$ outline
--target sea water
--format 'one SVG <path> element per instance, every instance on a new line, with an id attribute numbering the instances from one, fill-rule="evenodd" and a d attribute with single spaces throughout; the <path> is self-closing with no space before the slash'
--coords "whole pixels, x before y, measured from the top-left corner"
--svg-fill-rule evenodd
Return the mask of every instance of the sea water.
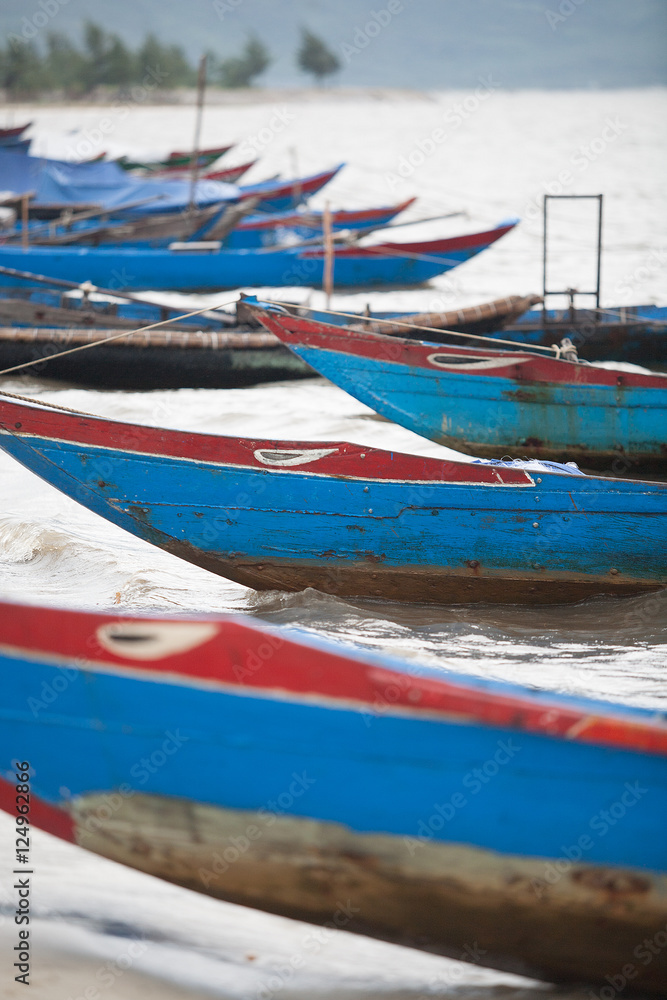
<path id="1" fill-rule="evenodd" d="M 666 304 L 666 91 L 506 92 L 497 87 L 482 97 L 462 93 L 283 96 L 278 91 L 254 103 L 211 107 L 205 113 L 202 146 L 237 140 L 228 162 L 260 158 L 247 179 L 316 172 L 343 160 L 349 164 L 313 202 L 338 208 L 389 204 L 417 195 L 408 220 L 462 212 L 456 217 L 398 228 L 392 238 L 405 241 L 483 230 L 510 216 L 523 219 L 519 227 L 484 253 L 421 289 L 336 295 L 332 307 L 431 311 L 542 290 L 542 194 L 604 194 L 602 303 L 610 307 L 649 302 Z M 665 710 L 666 691 L 667 596 L 591 600 L 571 607 L 431 606 L 331 597 L 315 591 L 257 593 L 207 573 L 136 539 L 76 504 L 0 453 L 0 596 L 33 603 L 132 612 L 237 611 L 413 661 L 550 689 Z M 35 860 L 33 997 L 68 1000 L 95 986 L 104 1000 L 183 997 L 373 999 L 550 997 L 550 986 L 334 931 L 315 949 L 306 925 L 218 902 L 115 865 L 43 834 L 34 835 Z M 2 388 L 116 419 L 193 431 L 292 440 L 347 440 L 391 450 L 444 457 L 456 454 L 373 416 L 372 411 L 322 379 L 224 391 L 189 389 L 143 393 L 89 391 L 49 384 L 31 376 L 4 379 Z M 149 107 L 131 100 L 112 107 L 22 107 L 15 117 L 34 119 L 35 153 L 64 158 L 87 157 L 103 150 L 149 157 L 188 146 L 195 116 L 191 107 Z M 595 203 L 553 202 L 548 287 L 590 290 L 595 285 Z M 0 898 L 3 986 L 12 925 L 10 881 L 3 877 Z M 203 296 L 161 295 L 161 300 L 187 305 L 232 302 L 233 293 Z M 325 302 L 321 290 L 284 289 L 267 292 L 320 307 Z M 9 857 L 12 826 L 0 817 L 1 857 Z"/>

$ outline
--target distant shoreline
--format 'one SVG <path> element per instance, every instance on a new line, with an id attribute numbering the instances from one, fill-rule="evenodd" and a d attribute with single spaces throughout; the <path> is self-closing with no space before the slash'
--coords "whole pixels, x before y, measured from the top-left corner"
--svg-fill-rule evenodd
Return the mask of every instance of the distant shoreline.
<path id="1" fill-rule="evenodd" d="M 355 101 L 361 99 L 392 100 L 433 100 L 436 93 L 402 88 L 380 87 L 319 87 L 223 88 L 211 86 L 206 89 L 206 106 L 242 106 L 294 100 L 315 102 L 333 100 Z M 54 106 L 75 105 L 88 106 L 111 106 L 135 101 L 144 105 L 161 106 L 185 106 L 194 105 L 196 101 L 196 89 L 188 88 L 147 92 L 140 84 L 123 92 L 109 88 L 100 88 L 95 92 L 77 97 L 58 92 L 51 94 L 42 94 L 13 101 L 3 90 L 5 108 L 37 105 Z M 144 91 L 141 95 L 133 92 Z"/>
<path id="2" fill-rule="evenodd" d="M 377 86 L 341 87 L 318 87 L 222 88 L 210 86 L 206 92 L 206 105 L 214 107 L 254 105 L 290 101 L 312 102 L 373 100 L 384 101 L 418 100 L 435 102 L 439 95 L 467 92 L 465 88 L 445 87 L 441 89 L 422 90 Z M 148 92 L 138 85 L 123 93 L 111 88 L 100 88 L 95 92 L 77 97 L 58 92 L 13 100 L 0 89 L 0 99 L 4 105 L 5 113 L 13 108 L 43 106 L 47 107 L 80 106 L 103 107 L 135 102 L 147 106 L 190 106 L 196 103 L 196 89 L 190 88 Z M 657 84 L 640 87 L 596 88 L 502 88 L 506 94 L 531 91 L 547 93 L 589 93 L 610 92 L 622 90 L 642 92 L 667 89 L 664 85 Z M 139 96 L 132 91 L 144 91 Z"/>

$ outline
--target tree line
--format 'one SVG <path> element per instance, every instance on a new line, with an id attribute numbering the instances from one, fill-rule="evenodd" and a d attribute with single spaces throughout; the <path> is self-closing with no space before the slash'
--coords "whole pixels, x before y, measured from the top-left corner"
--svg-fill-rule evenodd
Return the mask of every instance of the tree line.
<path id="1" fill-rule="evenodd" d="M 0 86 L 12 97 L 25 97 L 56 90 L 72 98 L 88 96 L 99 87 L 111 87 L 121 93 L 144 80 L 148 72 L 162 89 L 196 86 L 197 71 L 179 45 L 164 45 L 152 34 L 147 35 L 140 47 L 134 52 L 118 36 L 89 21 L 84 25 L 82 45 L 78 46 L 66 35 L 53 31 L 47 33 L 43 49 L 38 48 L 33 41 L 14 37 L 0 51 Z M 226 88 L 252 86 L 271 64 L 272 58 L 266 46 L 255 36 L 249 36 L 240 54 L 223 60 L 214 53 L 207 53 L 208 83 Z M 324 42 L 304 27 L 295 60 L 301 70 L 321 82 L 340 68 L 340 61 Z"/>

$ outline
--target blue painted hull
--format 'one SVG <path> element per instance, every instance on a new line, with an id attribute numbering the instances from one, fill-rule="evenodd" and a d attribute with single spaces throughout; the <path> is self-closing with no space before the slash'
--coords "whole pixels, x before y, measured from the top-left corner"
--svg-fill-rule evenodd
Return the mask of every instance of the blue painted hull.
<path id="1" fill-rule="evenodd" d="M 49 803 L 62 804 L 63 761 L 71 761 L 66 784 L 72 796 L 117 788 L 124 783 L 147 794 L 180 798 L 236 810 L 258 810 L 274 798 L 305 765 L 314 785 L 289 809 L 292 815 L 345 824 L 360 833 L 383 832 L 393 836 L 418 838 L 436 803 L 449 801 L 459 791 L 467 803 L 427 839 L 452 841 L 510 854 L 554 859 L 584 832 L 595 833 L 586 861 L 661 871 L 667 869 L 667 842 L 661 834 L 667 809 L 667 769 L 665 760 L 523 734 L 505 728 L 445 727 L 439 722 L 380 716 L 367 725 L 362 711 L 331 710 L 323 707 L 165 684 L 155 687 L 144 682 L 97 673 L 87 674 L 88 683 L 70 684 L 53 709 L 40 710 L 38 726 L 28 705 L 59 676 L 58 666 L 42 666 L 6 656 L 0 658 L 4 680 L 3 711 L 0 753 L 5 770 L 17 746 L 38 766 L 34 792 Z M 649 788 L 650 796 L 640 795 L 625 823 L 605 824 L 599 813 L 623 796 L 627 785 Z M 168 730 L 186 737 L 169 767 L 150 770 L 140 764 L 161 744 Z M 474 769 L 497 754 L 502 744 L 509 748 L 493 782 L 474 775 Z M 96 703 L 104 736 L 84 724 Z M 52 726 L 59 725 L 58 754 L 53 753 Z M 568 802 L 567 810 L 553 811 L 552 801 Z M 548 798 L 544 796 L 544 774 L 550 773 Z"/>
<path id="2" fill-rule="evenodd" d="M 542 311 L 530 309 L 518 320 L 493 331 L 486 322 L 484 329 L 470 329 L 470 333 L 480 334 L 489 339 L 489 347 L 493 346 L 492 340 L 508 340 L 517 344 L 548 347 L 568 336 L 576 346 L 580 358 L 589 361 L 615 361 L 631 363 L 663 370 L 667 364 L 667 307 L 641 305 L 629 307 L 616 306 L 603 310 L 597 323 L 592 313 L 582 310 L 577 312 L 573 321 L 566 320 L 567 313 L 548 309 L 549 323 L 545 326 L 542 322 Z M 311 320 L 337 326 L 346 326 L 365 317 L 339 316 L 313 310 L 307 314 Z M 448 337 L 444 328 L 440 336 L 432 339 L 457 347 L 480 347 L 480 341 L 458 336 Z M 406 319 L 410 313 L 373 311 L 370 318 L 391 319 Z M 401 336 L 410 336 L 407 331 Z"/>
<path id="3" fill-rule="evenodd" d="M 383 656 L 363 654 L 290 631 L 275 631 L 248 621 L 208 617 L 195 623 L 123 619 L 81 631 L 80 655 L 60 652 L 56 634 L 49 654 L 28 634 L 17 650 L 11 623 L 0 619 L 0 665 L 4 687 L 0 732 L 0 776 L 11 785 L 16 749 L 30 763 L 34 821 L 60 813 L 61 834 L 94 851 L 212 895 L 317 922 L 326 922 L 341 905 L 348 905 L 346 928 L 453 955 L 466 943 L 479 942 L 481 962 L 556 980 L 602 980 L 619 954 L 660 930 L 667 913 L 667 843 L 663 835 L 667 800 L 667 766 L 660 723 L 650 712 L 546 694 L 437 671 L 415 670 Z M 169 628 L 218 631 L 217 648 L 193 640 L 190 659 L 169 652 Z M 568 729 L 556 736 L 530 729 L 573 709 L 579 732 L 591 718 L 603 724 L 587 743 Z M 439 710 L 405 705 L 405 685 L 423 696 L 453 683 L 453 699 Z M 128 625 L 145 638 L 157 632 L 158 644 L 146 656 L 103 637 L 122 636 Z M 664 958 L 642 971 L 642 987 L 656 990 Z M 514 711 L 515 723 L 493 724 L 489 718 Z M 641 729 L 656 742 L 652 751 L 640 750 Z M 72 651 L 71 628 L 63 621 L 64 644 Z M 470 707 L 453 709 L 460 694 L 470 699 Z M 381 695 L 396 687 L 399 700 Z"/>
<path id="4" fill-rule="evenodd" d="M 261 228 L 253 228 L 252 224 L 260 217 L 247 216 L 241 225 L 231 232 L 224 240 L 225 247 L 229 249 L 256 249 L 266 246 L 275 246 L 297 241 L 323 239 L 323 213 L 306 213 L 301 224 L 295 224 L 293 211 L 272 216 L 270 228 L 266 227 L 267 219 L 261 218 L 263 224 Z M 363 217 L 356 220 L 346 218 L 338 223 L 334 217 L 331 223 L 332 232 L 350 231 L 379 229 L 387 225 L 397 214 L 396 207 L 386 209 L 384 213 L 374 212 L 372 220 Z"/>
<path id="5" fill-rule="evenodd" d="M 443 602 L 490 601 L 562 602 L 601 593 L 633 593 L 667 584 L 667 485 L 619 481 L 545 473 L 536 478 L 520 472 L 523 485 L 394 481 L 358 471 L 352 476 L 319 474 L 294 468 L 278 471 L 256 459 L 254 467 L 241 467 L 239 463 L 150 454 L 152 440 L 167 432 L 98 421 L 108 445 L 80 444 L 66 426 L 77 418 L 57 417 L 63 423 L 55 441 L 43 435 L 40 410 L 6 403 L 1 420 L 0 446 L 56 487 L 130 532 L 197 564 L 252 587 L 297 590 L 310 585 L 327 592 Z M 371 452 L 360 457 L 387 463 L 404 456 Z M 182 437 L 185 454 L 198 443 L 199 435 Z M 230 439 L 218 438 L 220 451 Z M 335 453 L 347 446 L 327 446 Z M 466 476 L 457 466 L 456 477 Z"/>
<path id="6" fill-rule="evenodd" d="M 181 317 L 184 309 L 176 307 L 168 307 L 149 302 L 129 301 L 87 301 L 67 296 L 61 292 L 47 287 L 19 287 L 14 281 L 11 289 L 0 288 L 0 326 L 7 325 L 18 328 L 68 328 L 77 326 L 107 328 L 113 325 L 107 320 L 122 319 L 139 327 L 173 319 L 174 326 L 198 331 L 225 331 L 230 329 L 232 315 L 228 314 L 229 322 L 216 318 L 212 311 L 203 315 Z M 33 307 L 23 320 L 19 320 L 11 305 L 17 300 L 29 307 Z M 40 306 L 46 306 L 62 310 L 57 316 L 47 311 L 40 320 Z M 6 311 L 3 307 L 6 300 L 12 300 Z M 94 316 L 95 322 L 91 322 L 90 315 Z"/>
<path id="7" fill-rule="evenodd" d="M 620 370 L 615 379 L 601 372 L 599 384 L 579 379 L 579 366 L 547 361 L 552 367 L 541 380 L 534 373 L 522 375 L 526 363 L 539 367 L 529 356 L 471 354 L 457 348 L 460 354 L 438 353 L 437 345 L 417 344 L 411 356 L 409 343 L 393 338 L 351 333 L 347 338 L 332 328 L 300 321 L 299 330 L 286 326 L 284 331 L 265 313 L 267 328 L 275 332 L 307 364 L 380 414 L 429 439 L 466 453 L 492 458 L 510 457 L 570 461 L 622 475 L 631 468 L 667 471 L 667 378 L 656 376 L 643 380 L 652 384 L 637 385 Z"/>
<path id="8" fill-rule="evenodd" d="M 171 251 L 166 249 L 103 247 L 36 247 L 25 249 L 0 246 L 0 266 L 27 271 L 54 278 L 79 282 L 90 281 L 106 289 L 209 290 L 243 287 L 322 286 L 325 256 L 315 248 L 268 250 Z M 484 234 L 431 243 L 406 245 L 406 254 L 402 254 L 398 244 L 390 244 L 388 255 L 378 252 L 342 250 L 335 257 L 335 287 L 343 288 L 418 285 L 470 259 L 512 228 L 512 224 Z M 0 287 L 17 284 L 16 278 L 0 275 Z"/>
<path id="9" fill-rule="evenodd" d="M 218 252 L 172 252 L 167 249 L 77 248 L 34 248 L 27 251 L 0 246 L 0 266 L 28 270 L 50 277 L 80 282 L 89 281 L 104 287 L 131 290 L 151 289 L 156 290 L 211 291 L 243 287 L 322 286 L 324 264 L 323 258 L 307 257 L 297 250 L 280 250 L 265 252 L 250 250 L 222 250 Z M 349 258 L 336 260 L 335 271 L 336 288 L 419 285 L 467 260 L 480 250 L 449 252 L 436 261 L 393 258 Z M 7 279 L 0 274 L 0 284 L 16 285 L 16 279 Z"/>
<path id="10" fill-rule="evenodd" d="M 471 376 L 411 370 L 399 365 L 367 359 L 354 359 L 318 349 L 300 348 L 295 352 L 311 367 L 386 417 L 427 438 L 471 454 L 499 458 L 508 454 L 577 462 L 610 468 L 615 461 L 662 469 L 667 463 L 667 387 L 663 390 L 636 388 L 611 393 L 607 387 L 527 385 L 521 390 L 513 379 Z"/>

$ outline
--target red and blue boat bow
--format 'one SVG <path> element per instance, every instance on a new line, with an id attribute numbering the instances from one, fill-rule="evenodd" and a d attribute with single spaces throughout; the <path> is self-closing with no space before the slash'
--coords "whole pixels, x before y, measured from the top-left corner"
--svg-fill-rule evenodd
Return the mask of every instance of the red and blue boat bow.
<path id="1" fill-rule="evenodd" d="M 271 628 L 252 619 L 206 616 L 169 618 L 69 611 L 4 604 L 0 606 L 0 666 L 3 676 L 0 740 L 0 805 L 15 812 L 15 762 L 30 764 L 30 822 L 102 855 L 214 896 L 322 924 L 347 906 L 346 929 L 458 957 L 476 941 L 482 963 L 557 981 L 603 982 L 621 963 L 634 962 L 638 987 L 660 993 L 667 970 L 664 948 L 646 965 L 640 943 L 659 934 L 667 919 L 667 845 L 663 836 L 667 794 L 667 727 L 661 714 L 407 665 L 291 630 Z"/>
<path id="2" fill-rule="evenodd" d="M 4 398 L 0 400 L 0 447 L 67 495 L 134 534 L 178 556 L 255 589 L 299 590 L 311 586 L 329 593 L 449 603 L 474 601 L 560 603 L 603 593 L 621 595 L 661 589 L 667 582 L 667 484 L 616 480 L 548 471 L 447 461 L 373 449 L 342 442 L 287 442 L 230 438 L 121 423 Z"/>

